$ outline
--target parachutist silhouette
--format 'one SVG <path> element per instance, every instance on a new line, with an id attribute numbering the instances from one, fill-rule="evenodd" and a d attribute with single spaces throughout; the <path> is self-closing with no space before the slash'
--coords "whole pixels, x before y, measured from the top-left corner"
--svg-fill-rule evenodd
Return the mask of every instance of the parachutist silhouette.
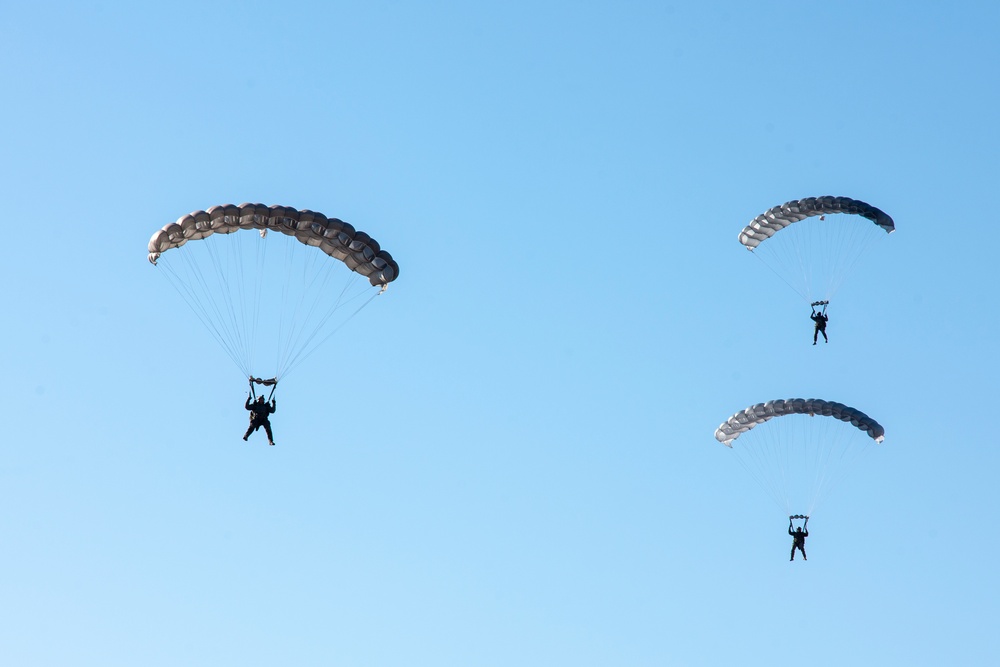
<path id="1" fill-rule="evenodd" d="M 797 547 L 801 551 L 803 560 L 807 560 L 806 553 L 804 547 L 805 543 L 805 539 L 809 534 L 807 529 L 808 517 L 806 517 L 803 527 L 798 527 L 793 533 L 792 526 L 792 516 L 789 520 L 788 534 L 793 537 L 793 543 L 790 556 L 790 561 L 794 560 L 795 551 Z"/>
<path id="2" fill-rule="evenodd" d="M 265 430 L 268 440 L 268 444 L 272 446 L 274 445 L 271 427 L 268 416 L 276 411 L 276 404 L 274 398 L 269 402 L 265 401 L 263 396 L 257 397 L 256 401 L 251 403 L 252 396 L 248 396 L 244 408 L 250 411 L 250 425 L 242 439 L 246 441 L 251 433 L 257 431 L 262 425 Z"/>
<path id="3" fill-rule="evenodd" d="M 824 305 L 821 312 L 816 312 L 814 305 L 812 311 L 810 318 L 814 321 L 815 324 L 813 345 L 816 345 L 819 333 L 822 333 L 825 342 L 828 343 L 828 338 L 825 329 L 829 319 L 826 313 L 826 305 Z"/>

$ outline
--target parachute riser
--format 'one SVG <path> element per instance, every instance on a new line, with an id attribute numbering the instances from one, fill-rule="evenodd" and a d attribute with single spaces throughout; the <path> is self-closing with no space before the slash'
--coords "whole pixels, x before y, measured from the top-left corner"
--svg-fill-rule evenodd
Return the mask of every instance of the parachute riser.
<path id="1" fill-rule="evenodd" d="M 252 398 L 256 399 L 255 384 L 259 384 L 266 387 L 270 385 L 271 389 L 267 399 L 267 402 L 271 400 L 276 389 L 277 383 L 277 378 L 265 379 L 250 376 L 249 379 L 250 392 Z"/>

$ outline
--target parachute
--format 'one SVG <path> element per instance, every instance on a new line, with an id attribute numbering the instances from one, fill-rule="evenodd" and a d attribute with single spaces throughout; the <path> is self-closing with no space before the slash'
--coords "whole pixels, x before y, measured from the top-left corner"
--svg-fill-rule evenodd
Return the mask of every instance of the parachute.
<path id="1" fill-rule="evenodd" d="M 839 288 L 846 276 L 864 254 L 881 238 L 895 230 L 893 219 L 883 211 L 862 201 L 844 197 L 824 196 L 794 200 L 768 210 L 754 218 L 739 234 L 739 242 L 751 251 L 806 301 L 829 300 Z M 856 217 L 826 219 L 831 214 L 844 214 Z M 875 224 L 860 221 L 858 217 L 865 218 Z"/>
<path id="2" fill-rule="evenodd" d="M 271 386 L 315 351 L 399 276 L 399 265 L 373 238 L 345 222 L 310 210 L 247 203 L 218 206 L 190 213 L 156 231 L 148 243 L 148 261 L 161 268 L 182 297 L 250 382 Z"/>
<path id="3" fill-rule="evenodd" d="M 820 399 L 793 398 L 759 403 L 738 412 L 722 423 L 715 431 L 715 439 L 730 448 L 741 465 L 787 515 L 799 514 L 810 515 L 872 445 L 882 443 L 884 439 L 884 429 L 879 423 L 861 411 L 843 404 Z"/>

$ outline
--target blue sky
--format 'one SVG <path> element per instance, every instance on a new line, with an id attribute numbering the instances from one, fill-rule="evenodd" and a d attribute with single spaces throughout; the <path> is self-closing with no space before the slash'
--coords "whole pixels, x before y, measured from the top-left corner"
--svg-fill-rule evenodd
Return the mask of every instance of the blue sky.
<path id="1" fill-rule="evenodd" d="M 5 445 L 0 463 L 0 561 L 6 574 L 0 610 L 0 655 L 19 665 L 763 665 L 796 658 L 815 664 L 992 664 L 997 660 L 996 451 L 990 440 L 998 387 L 995 255 L 989 204 L 1000 174 L 998 8 L 990 3 L 800 2 L 752 3 L 129 3 L 10 3 L 0 8 L 1 154 L 6 233 L 0 256 L 4 284 Z M 145 256 L 152 232 L 189 211 L 246 200 L 320 210 L 370 232 L 400 262 L 401 278 L 281 387 L 275 447 L 243 441 L 245 380 Z M 883 423 L 887 439 L 856 468 L 810 524 L 809 563 L 788 563 L 784 516 L 712 437 L 721 420 L 758 400 L 813 395 L 859 407 Z M 898 230 L 877 246 L 837 293 L 828 346 L 813 347 L 804 303 L 741 248 L 735 235 L 757 213 L 789 199 L 826 194 L 855 196 L 892 214 Z"/>

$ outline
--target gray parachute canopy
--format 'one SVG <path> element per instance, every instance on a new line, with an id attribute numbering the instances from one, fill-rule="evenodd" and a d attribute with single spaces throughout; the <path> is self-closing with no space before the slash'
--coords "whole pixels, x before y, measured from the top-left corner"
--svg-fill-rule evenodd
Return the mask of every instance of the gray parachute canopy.
<path id="1" fill-rule="evenodd" d="M 189 241 L 202 239 L 217 233 L 228 234 L 244 230 L 275 231 L 293 237 L 305 245 L 317 247 L 331 257 L 341 261 L 353 271 L 367 277 L 372 286 L 386 285 L 398 277 L 399 267 L 390 254 L 382 249 L 374 239 L 345 222 L 307 209 L 300 210 L 290 207 L 245 203 L 238 206 L 229 204 L 192 212 L 165 226 L 154 234 L 148 243 L 149 261 L 155 265 L 160 255 L 168 250 L 181 247 Z"/>
<path id="2" fill-rule="evenodd" d="M 882 426 L 862 412 L 840 403 L 817 399 L 795 399 L 775 400 L 757 404 L 737 413 L 721 424 L 715 432 L 715 438 L 730 448 L 736 439 L 756 426 L 776 417 L 794 414 L 807 414 L 811 416 L 818 416 L 832 417 L 851 424 L 869 435 L 877 444 L 884 440 L 884 430 Z"/>
<path id="3" fill-rule="evenodd" d="M 859 215 L 870 220 L 890 234 L 894 229 L 894 223 L 891 217 L 879 209 L 861 201 L 845 197 L 829 196 L 821 196 L 791 201 L 772 208 L 756 217 L 739 234 L 740 243 L 752 250 L 779 231 L 792 224 L 810 217 L 838 213 Z"/>

